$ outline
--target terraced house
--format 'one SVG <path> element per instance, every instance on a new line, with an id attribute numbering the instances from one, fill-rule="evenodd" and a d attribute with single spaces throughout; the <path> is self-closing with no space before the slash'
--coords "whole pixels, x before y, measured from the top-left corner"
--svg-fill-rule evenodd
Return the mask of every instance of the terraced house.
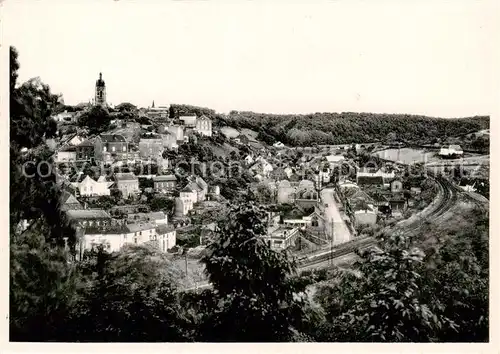
<path id="1" fill-rule="evenodd" d="M 177 179 L 175 175 L 161 175 L 153 178 L 154 188 L 155 191 L 160 192 L 165 192 L 169 190 L 173 190 L 176 187 L 177 183 Z"/>
<path id="2" fill-rule="evenodd" d="M 95 149 L 95 158 L 97 161 L 101 161 L 110 163 L 114 161 L 123 161 L 128 159 L 129 157 L 130 150 L 128 141 L 125 139 L 123 135 L 115 134 L 102 134 L 95 139 L 94 147 Z"/>

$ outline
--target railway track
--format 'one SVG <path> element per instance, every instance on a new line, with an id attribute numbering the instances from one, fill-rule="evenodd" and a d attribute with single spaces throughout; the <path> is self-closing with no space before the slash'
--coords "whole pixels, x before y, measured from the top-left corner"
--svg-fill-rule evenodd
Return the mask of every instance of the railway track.
<path id="1" fill-rule="evenodd" d="M 429 222 L 435 221 L 449 210 L 456 202 L 458 198 L 458 194 L 461 190 L 443 177 L 433 177 L 437 185 L 440 190 L 435 200 L 435 204 L 430 206 L 422 211 L 419 216 L 414 217 L 413 221 L 409 222 L 406 219 L 404 225 L 395 225 L 396 230 L 406 233 L 412 233 L 417 231 Z M 304 267 L 309 267 L 329 262 L 337 258 L 344 257 L 350 254 L 354 255 L 356 250 L 361 250 L 376 246 L 378 241 L 371 237 L 363 237 L 335 247 L 332 251 L 329 250 L 324 252 L 299 259 L 299 268 Z"/>

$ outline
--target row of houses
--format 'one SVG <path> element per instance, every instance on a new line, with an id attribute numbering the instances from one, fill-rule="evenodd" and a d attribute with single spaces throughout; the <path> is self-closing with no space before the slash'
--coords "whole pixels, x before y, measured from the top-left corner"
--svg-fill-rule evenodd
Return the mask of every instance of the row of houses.
<path id="1" fill-rule="evenodd" d="M 101 176 L 96 180 L 86 174 L 80 181 L 74 182 L 70 181 L 70 185 L 74 188 L 76 196 L 87 197 L 91 197 L 110 196 L 112 187 L 120 191 L 123 197 L 127 198 L 130 196 L 136 195 L 141 192 L 139 185 L 139 177 L 132 173 L 115 173 L 109 181 L 105 176 Z M 167 175 L 156 175 L 151 177 L 153 184 L 153 189 L 155 192 L 163 194 L 168 193 L 175 189 L 177 185 L 177 177 L 172 174 Z"/>
<path id="2" fill-rule="evenodd" d="M 115 252 L 120 250 L 124 246 L 128 244 L 133 245 L 140 245 L 149 244 L 164 252 L 172 248 L 176 245 L 176 231 L 172 226 L 168 225 L 167 217 L 162 213 L 156 213 L 137 220 L 132 220 L 126 221 L 113 219 L 105 210 L 79 209 L 77 210 L 67 210 L 66 213 L 69 221 L 76 231 L 78 238 L 76 249 L 77 259 L 81 259 L 85 251 L 89 251 L 100 246 L 105 250 L 109 252 Z"/>
<path id="3" fill-rule="evenodd" d="M 121 161 L 133 162 L 143 160 L 160 160 L 164 151 L 177 149 L 179 145 L 187 141 L 188 137 L 185 133 L 185 129 L 189 129 L 191 122 L 187 119 L 192 117 L 185 117 L 185 125 L 160 125 L 158 133 L 149 133 L 149 136 L 143 136 L 139 141 L 137 145 L 121 133 L 112 133 L 102 134 L 94 138 L 88 139 L 83 139 L 80 135 L 74 134 L 61 142 L 61 148 L 55 153 L 55 161 L 60 163 L 94 161 L 110 163 Z M 212 136 L 212 123 L 210 119 L 204 116 L 200 117 L 194 116 L 194 123 L 195 127 L 193 131 L 205 136 Z"/>

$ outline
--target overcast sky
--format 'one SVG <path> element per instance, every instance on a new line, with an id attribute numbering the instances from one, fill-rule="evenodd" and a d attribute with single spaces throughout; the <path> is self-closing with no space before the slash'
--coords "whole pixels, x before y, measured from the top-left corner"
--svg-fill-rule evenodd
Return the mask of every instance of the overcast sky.
<path id="1" fill-rule="evenodd" d="M 293 1 L 286 5 L 270 1 L 241 1 L 237 4 L 201 1 L 60 1 L 23 1 L 7 0 L 3 5 L 3 42 L 17 47 L 21 66 L 20 81 L 39 75 L 56 92 L 62 93 L 67 104 L 86 102 L 93 98 L 95 81 L 101 71 L 106 82 L 108 103 L 131 102 L 140 106 L 181 103 L 205 106 L 224 113 L 232 109 L 279 113 L 340 112 L 345 111 L 401 113 L 413 113 L 447 117 L 456 117 L 491 113 L 498 86 L 493 71 L 500 62 L 499 47 L 492 35 L 498 33 L 498 8 L 483 1 L 403 1 L 313 1 L 309 3 Z"/>

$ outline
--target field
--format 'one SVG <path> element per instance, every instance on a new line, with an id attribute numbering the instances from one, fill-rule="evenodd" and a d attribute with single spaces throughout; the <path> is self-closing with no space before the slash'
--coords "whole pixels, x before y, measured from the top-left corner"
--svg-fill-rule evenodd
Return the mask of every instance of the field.
<path id="1" fill-rule="evenodd" d="M 408 164 L 419 162 L 426 163 L 432 162 L 440 160 L 438 155 L 436 151 L 428 151 L 420 149 L 404 148 L 400 149 L 388 149 L 376 152 L 373 154 L 383 159 L 393 161 L 398 161 L 403 163 Z"/>

